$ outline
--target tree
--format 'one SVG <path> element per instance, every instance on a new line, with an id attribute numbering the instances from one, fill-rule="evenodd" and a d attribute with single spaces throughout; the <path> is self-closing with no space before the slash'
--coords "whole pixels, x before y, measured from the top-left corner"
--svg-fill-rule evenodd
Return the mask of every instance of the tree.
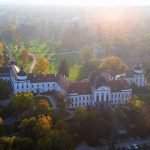
<path id="1" fill-rule="evenodd" d="M 93 50 L 88 48 L 83 48 L 85 49 L 81 49 L 80 52 L 80 57 L 82 63 L 83 61 L 83 65 L 84 64 L 92 60 L 94 56 Z"/>
<path id="2" fill-rule="evenodd" d="M 92 145 L 98 144 L 99 140 L 102 139 L 108 139 L 108 137 L 110 137 L 112 126 L 112 122 L 110 112 L 102 109 L 101 110 L 97 110 L 91 109 L 87 110 L 82 108 L 78 108 L 80 109 L 77 109 L 74 116 L 72 120 L 71 129 L 71 133 L 73 134 L 74 140 L 78 142 L 85 141 L 89 144 Z"/>
<path id="3" fill-rule="evenodd" d="M 99 67 L 101 70 L 108 70 L 116 74 L 119 73 L 124 73 L 124 71 L 126 71 L 128 67 L 127 66 L 119 57 L 115 56 L 111 56 L 107 57 L 103 59 L 102 60 Z"/>
<path id="4" fill-rule="evenodd" d="M 37 98 L 35 110 L 37 113 L 38 114 L 49 114 L 51 111 L 51 109 L 49 105 L 50 105 L 47 99 L 40 99 L 38 100 Z"/>
<path id="5" fill-rule="evenodd" d="M 33 148 L 33 140 L 29 138 L 23 137 L 19 137 L 14 136 L 10 137 L 0 137 L 0 149 L 3 150 L 7 149 L 12 150 L 28 150 Z"/>
<path id="6" fill-rule="evenodd" d="M 3 150 L 7 149 L 5 150 L 9 149 L 7 150 L 11 149 L 10 150 L 13 148 L 13 143 L 15 139 L 15 136 L 10 137 L 4 136 L 5 137 L 0 137 L 0 144 L 1 142 L 0 147 L 2 150 L 5 149 Z"/>
<path id="7" fill-rule="evenodd" d="M 98 70 L 98 64 L 97 60 L 92 60 L 90 61 L 89 61 L 81 66 L 80 69 L 80 73 L 79 71 L 80 75 L 79 73 L 79 79 L 84 79 L 89 77 L 89 75 L 92 75 L 90 74 Z"/>
<path id="8" fill-rule="evenodd" d="M 68 65 L 65 59 L 63 59 L 60 63 L 60 65 L 58 71 L 59 74 L 64 76 L 67 77 L 68 77 L 69 73 Z"/>
<path id="9" fill-rule="evenodd" d="M 71 137 L 66 131 L 54 130 L 52 130 L 49 135 L 40 139 L 39 139 L 37 148 L 39 149 L 37 150 L 73 150 L 72 138 Z"/>
<path id="10" fill-rule="evenodd" d="M 42 57 L 38 57 L 40 58 L 37 58 L 37 61 L 35 66 L 33 70 L 34 73 L 39 74 L 47 74 L 49 71 L 49 62 L 46 58 Z"/>
<path id="11" fill-rule="evenodd" d="M 144 105 L 144 101 L 143 101 L 139 98 L 141 97 L 136 96 L 132 97 L 131 102 L 130 100 L 129 107 L 133 110 L 137 109 L 135 110 L 141 110 L 142 109 Z"/>
<path id="12" fill-rule="evenodd" d="M 11 102 L 13 109 L 17 112 L 22 112 L 26 110 L 30 110 L 33 106 L 34 102 L 33 94 L 31 93 L 20 93 L 16 95 L 12 98 L 12 102 Z"/>
<path id="13" fill-rule="evenodd" d="M 14 150 L 26 150 L 33 149 L 35 147 L 34 144 L 33 140 L 31 138 L 23 137 L 15 137 L 14 142 L 13 140 L 13 145 L 12 146 Z"/>
<path id="14" fill-rule="evenodd" d="M 0 100 L 1 100 L 9 98 L 10 94 L 11 94 L 11 90 L 10 85 L 7 81 L 1 80 L 0 81 Z"/>
<path id="15" fill-rule="evenodd" d="M 28 50 L 27 49 L 23 49 L 20 54 L 20 58 L 23 64 L 26 64 L 29 60 L 30 59 Z"/>
<path id="16" fill-rule="evenodd" d="M 4 46 L 3 42 L 0 41 L 0 67 L 4 65 L 5 61 L 4 50 Z"/>
<path id="17" fill-rule="evenodd" d="M 42 136 L 46 136 L 50 131 L 52 127 L 52 117 L 49 115 L 40 115 L 36 117 L 34 117 L 26 118 L 21 121 L 19 128 L 21 132 L 21 134 L 25 136 L 34 138 L 38 138 Z"/>
<path id="18" fill-rule="evenodd" d="M 4 122 L 2 117 L 0 117 L 0 135 L 1 137 L 4 133 Z"/>
<path id="19" fill-rule="evenodd" d="M 81 66 L 80 65 L 76 65 L 76 64 L 72 66 L 71 66 L 69 70 L 69 80 L 70 80 L 74 81 L 79 79 L 80 71 Z"/>

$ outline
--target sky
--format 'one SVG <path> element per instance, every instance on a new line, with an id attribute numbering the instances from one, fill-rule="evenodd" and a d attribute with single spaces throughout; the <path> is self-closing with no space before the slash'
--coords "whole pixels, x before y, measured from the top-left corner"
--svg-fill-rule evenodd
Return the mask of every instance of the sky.
<path id="1" fill-rule="evenodd" d="M 143 5 L 145 6 L 150 5 L 150 0 L 0 0 L 0 4 L 22 4 L 39 5 L 69 5 L 73 6 L 71 5 L 87 6 L 143 6 Z"/>

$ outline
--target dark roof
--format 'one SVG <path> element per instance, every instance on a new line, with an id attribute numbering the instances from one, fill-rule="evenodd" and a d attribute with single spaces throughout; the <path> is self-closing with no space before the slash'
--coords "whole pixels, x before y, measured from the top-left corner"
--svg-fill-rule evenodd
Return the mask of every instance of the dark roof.
<path id="1" fill-rule="evenodd" d="M 108 86 L 110 87 L 112 91 L 118 91 L 123 90 L 131 88 L 130 87 L 127 81 L 123 79 L 121 80 L 112 80 L 108 82 Z"/>
<path id="2" fill-rule="evenodd" d="M 129 70 L 128 72 L 127 70 L 126 76 L 129 77 L 133 77 L 134 71 L 133 70 Z"/>
<path id="3" fill-rule="evenodd" d="M 91 87 L 89 82 L 87 81 L 78 81 L 70 83 L 69 87 L 67 91 L 69 92 L 67 93 L 71 93 L 86 94 L 90 94 L 91 92 Z"/>
<path id="4" fill-rule="evenodd" d="M 130 87 L 127 81 L 123 79 L 119 80 L 111 80 L 103 82 L 98 81 L 100 82 L 98 84 L 97 82 L 96 88 L 103 86 L 107 86 L 111 88 L 112 91 L 118 91 L 123 90 L 131 88 Z"/>
<path id="5" fill-rule="evenodd" d="M 139 65 L 136 65 L 134 68 L 134 70 L 141 70 L 143 68 Z"/>
<path id="6" fill-rule="evenodd" d="M 10 68 L 8 67 L 0 67 L 0 75 L 2 76 L 6 76 L 10 75 Z"/>
<path id="7" fill-rule="evenodd" d="M 42 74 L 37 75 L 29 74 L 28 76 L 28 80 L 31 80 L 29 81 L 33 83 L 44 82 L 53 82 L 51 81 L 55 82 L 56 80 L 56 76 L 53 74 L 42 75 Z"/>
<path id="8" fill-rule="evenodd" d="M 26 76 L 26 74 L 23 70 L 22 68 L 19 72 L 19 73 L 16 74 L 19 76 Z"/>
<path id="9" fill-rule="evenodd" d="M 100 76 L 96 78 L 95 82 L 95 86 L 96 88 L 102 86 L 107 85 L 107 81 L 105 77 L 101 76 Z"/>

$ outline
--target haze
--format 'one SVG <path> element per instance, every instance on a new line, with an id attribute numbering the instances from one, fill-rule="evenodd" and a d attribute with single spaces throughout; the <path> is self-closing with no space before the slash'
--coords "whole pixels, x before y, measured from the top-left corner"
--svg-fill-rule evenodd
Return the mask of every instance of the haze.
<path id="1" fill-rule="evenodd" d="M 3 4 L 21 4 L 38 5 L 57 5 L 74 6 L 99 6 L 97 5 L 102 6 L 141 6 L 141 5 L 143 6 L 150 5 L 150 1 L 148 0 L 131 0 L 133 1 L 129 0 L 54 0 L 56 1 L 50 0 L 1 0 L 0 3 Z"/>

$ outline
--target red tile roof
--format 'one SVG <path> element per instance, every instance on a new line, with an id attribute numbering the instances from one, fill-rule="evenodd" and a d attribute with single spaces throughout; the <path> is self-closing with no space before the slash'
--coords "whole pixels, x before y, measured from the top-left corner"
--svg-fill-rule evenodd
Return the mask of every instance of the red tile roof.
<path id="1" fill-rule="evenodd" d="M 30 74 L 29 73 L 28 78 L 30 81 L 30 82 L 34 83 L 43 82 L 55 82 L 56 80 L 56 76 L 54 74 L 40 75 L 36 75 Z"/>
<path id="2" fill-rule="evenodd" d="M 89 82 L 87 81 L 76 81 L 78 82 L 74 82 L 70 83 L 69 87 L 67 91 L 69 92 L 67 93 L 71 93 L 86 94 L 90 94 L 91 92 L 91 87 Z"/>
<path id="3" fill-rule="evenodd" d="M 126 89 L 129 89 L 130 88 L 128 82 L 126 80 L 122 79 L 123 80 L 114 80 L 108 81 L 108 85 L 111 89 L 113 91 L 118 91 Z"/>

